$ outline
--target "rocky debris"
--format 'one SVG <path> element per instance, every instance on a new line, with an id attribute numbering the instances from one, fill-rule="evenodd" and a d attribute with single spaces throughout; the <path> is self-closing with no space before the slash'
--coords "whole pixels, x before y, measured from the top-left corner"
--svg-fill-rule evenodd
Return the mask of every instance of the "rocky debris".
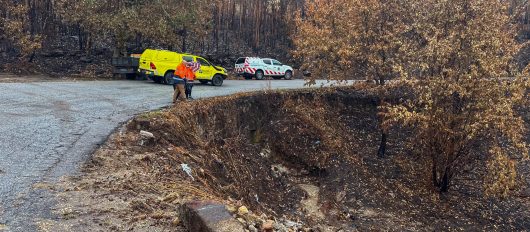
<path id="1" fill-rule="evenodd" d="M 308 216 L 313 217 L 318 220 L 325 220 L 325 218 L 324 214 L 320 211 L 321 205 L 319 204 L 319 200 L 320 190 L 318 186 L 311 185 L 307 184 L 300 184 L 299 187 L 304 190 L 305 190 L 307 194 L 307 198 L 305 199 L 301 202 L 303 211 L 308 215 Z"/>
<path id="2" fill-rule="evenodd" d="M 248 223 L 247 222 L 245 219 L 241 218 L 236 218 L 240 223 L 244 225 Z"/>
<path id="3" fill-rule="evenodd" d="M 340 203 L 341 202 L 343 201 L 346 195 L 346 192 L 344 191 L 339 191 L 341 192 L 337 192 L 337 194 L 335 196 L 335 201 Z"/>
<path id="4" fill-rule="evenodd" d="M 288 168 L 281 164 L 273 164 L 275 165 L 271 165 L 271 169 L 274 177 L 279 177 L 288 175 L 290 172 Z"/>
<path id="5" fill-rule="evenodd" d="M 274 226 L 274 230 L 277 232 L 288 232 L 288 230 L 287 226 L 283 225 L 285 224 L 279 223 L 275 223 Z"/>
<path id="6" fill-rule="evenodd" d="M 274 229 L 274 224 L 276 223 L 272 220 L 269 220 L 265 221 L 262 225 L 261 229 L 264 231 L 270 231 Z"/>
<path id="7" fill-rule="evenodd" d="M 233 214 L 237 212 L 237 208 L 236 207 L 231 205 L 227 205 L 226 208 L 229 213 Z"/>
<path id="8" fill-rule="evenodd" d="M 238 215 L 240 216 L 244 216 L 248 214 L 249 213 L 248 209 L 244 206 L 242 206 L 238 208 Z"/>
<path id="9" fill-rule="evenodd" d="M 230 213 L 226 209 L 225 205 L 215 202 L 195 201 L 184 204 L 182 212 L 182 221 L 189 231 L 200 232 L 245 232 L 245 230 L 241 223 L 234 219 Z"/>
<path id="10" fill-rule="evenodd" d="M 194 181 L 195 179 L 192 174 L 192 171 L 188 164 L 181 164 L 181 167 L 184 172 Z"/>
<path id="11" fill-rule="evenodd" d="M 252 232 L 258 232 L 258 230 L 255 226 L 251 225 L 249 225 L 248 228 L 249 231 Z"/>
<path id="12" fill-rule="evenodd" d="M 176 226 L 180 224 L 181 222 L 180 218 L 179 217 L 175 217 L 172 221 L 171 224 L 174 226 Z"/>
<path id="13" fill-rule="evenodd" d="M 141 134 L 142 138 L 152 139 L 150 138 L 154 139 L 155 138 L 153 134 L 153 133 L 146 131 L 142 131 L 144 130 L 140 131 L 140 136 Z"/>
<path id="14" fill-rule="evenodd" d="M 260 156 L 264 158 L 268 158 L 267 159 L 271 157 L 271 152 L 270 148 L 263 148 L 260 153 Z"/>
<path id="15" fill-rule="evenodd" d="M 225 207 L 227 211 L 232 213 L 232 217 L 236 219 L 247 231 L 252 232 L 287 232 L 310 231 L 316 231 L 311 228 L 305 227 L 303 223 L 297 222 L 292 221 L 284 218 L 278 220 L 274 220 L 271 218 L 264 214 L 258 216 L 247 208 L 248 207 L 241 205 L 237 205 L 241 203 L 236 201 L 235 205 L 230 205 L 230 204 Z"/>
<path id="16" fill-rule="evenodd" d="M 289 228 L 300 228 L 302 227 L 302 223 L 300 223 L 288 220 L 284 220 L 284 225 Z"/>
<path id="17" fill-rule="evenodd" d="M 140 145 L 142 146 L 146 145 L 148 146 L 154 144 L 155 140 L 155 137 L 153 133 L 147 131 L 141 130 L 140 133 L 140 137 L 141 137 L 140 141 Z"/>

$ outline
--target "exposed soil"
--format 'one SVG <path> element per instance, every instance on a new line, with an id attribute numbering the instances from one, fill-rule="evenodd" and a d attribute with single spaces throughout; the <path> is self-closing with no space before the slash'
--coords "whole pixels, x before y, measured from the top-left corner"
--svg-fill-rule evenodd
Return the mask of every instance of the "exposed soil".
<path id="1" fill-rule="evenodd" d="M 262 218 L 291 222 L 295 227 L 319 231 L 365 231 L 369 230 L 452 231 L 460 230 L 523 231 L 530 228 L 530 194 L 523 178 L 519 189 L 515 189 L 512 196 L 504 199 L 488 198 L 483 195 L 480 168 L 470 169 L 458 177 L 450 193 L 440 195 L 430 188 L 429 176 L 422 167 L 423 159 L 411 153 L 407 148 L 407 133 L 396 129 L 390 132 L 388 157 L 381 159 L 376 156 L 380 133 L 377 116 L 378 98 L 368 92 L 351 89 L 328 89 L 248 94 L 181 103 L 171 109 L 140 115 L 115 134 L 94 156 L 86 167 L 84 177 L 67 179 L 57 192 L 63 201 L 57 211 L 63 220 L 47 224 L 47 229 L 82 228 L 87 230 L 185 231 L 179 220 L 179 206 L 189 199 L 211 199 L 235 206 L 246 205 L 257 218 L 245 218 L 246 222 L 255 221 L 258 227 Z M 530 163 L 521 163 L 521 176 L 529 177 Z M 186 164 L 192 169 L 189 176 L 181 165 Z M 153 133 L 154 139 L 150 135 L 141 130 Z"/>

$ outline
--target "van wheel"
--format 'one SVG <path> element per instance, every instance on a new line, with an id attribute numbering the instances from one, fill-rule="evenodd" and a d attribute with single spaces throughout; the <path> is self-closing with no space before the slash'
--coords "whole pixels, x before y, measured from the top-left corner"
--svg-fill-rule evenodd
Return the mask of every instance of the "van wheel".
<path id="1" fill-rule="evenodd" d="M 292 71 L 287 71 L 285 74 L 284 78 L 287 80 L 288 80 L 292 79 L 293 73 L 292 75 Z"/>
<path id="2" fill-rule="evenodd" d="M 223 80 L 222 76 L 218 75 L 215 75 L 212 79 L 212 85 L 215 86 L 222 86 L 223 82 Z"/>
<path id="3" fill-rule="evenodd" d="M 164 75 L 164 78 L 163 83 L 166 84 L 173 84 L 173 73 L 169 71 Z"/>
<path id="4" fill-rule="evenodd" d="M 256 70 L 255 76 L 257 80 L 262 80 L 264 79 L 264 75 L 263 71 L 259 70 L 257 72 Z"/>
<path id="5" fill-rule="evenodd" d="M 208 81 L 206 80 L 199 80 L 200 83 L 204 85 L 208 83 Z"/>

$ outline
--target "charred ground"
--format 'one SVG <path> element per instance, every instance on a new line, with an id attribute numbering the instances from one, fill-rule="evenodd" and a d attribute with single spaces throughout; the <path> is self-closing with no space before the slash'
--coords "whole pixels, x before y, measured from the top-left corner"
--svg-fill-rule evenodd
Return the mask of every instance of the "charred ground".
<path id="1" fill-rule="evenodd" d="M 529 163 L 520 162 L 521 187 L 513 190 L 512 197 L 500 199 L 483 196 L 481 177 L 484 171 L 477 165 L 470 166 L 456 180 L 449 193 L 441 195 L 430 188 L 429 175 L 422 166 L 427 161 L 412 152 L 414 142 L 407 139 L 410 132 L 395 127 L 389 134 L 388 157 L 381 159 L 376 156 L 380 130 L 377 116 L 379 99 L 374 93 L 352 89 L 328 89 L 279 92 L 263 92 L 182 103 L 170 109 L 144 114 L 131 121 L 97 152 L 85 169 L 86 175 L 66 181 L 59 193 L 64 203 L 56 210 L 63 220 L 51 223 L 49 228 L 59 228 L 83 225 L 86 229 L 149 230 L 186 230 L 180 224 L 178 207 L 189 199 L 212 199 L 231 205 L 244 205 L 253 211 L 255 218 L 246 218 L 247 223 L 259 226 L 261 219 L 285 219 L 303 223 L 301 227 L 324 231 L 331 229 L 348 231 L 383 230 L 409 230 L 416 231 L 449 230 L 524 230 L 530 227 L 530 195 L 528 185 Z M 193 179 L 182 170 L 181 163 L 191 166 Z M 140 135 L 141 130 L 151 132 L 155 138 Z M 523 113 L 528 120 L 529 114 L 526 109 Z"/>

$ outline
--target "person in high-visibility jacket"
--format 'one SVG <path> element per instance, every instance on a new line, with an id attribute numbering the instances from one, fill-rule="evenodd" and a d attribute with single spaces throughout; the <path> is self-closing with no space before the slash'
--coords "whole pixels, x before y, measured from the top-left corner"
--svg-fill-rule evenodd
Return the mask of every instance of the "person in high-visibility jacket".
<path id="1" fill-rule="evenodd" d="M 187 63 L 184 59 L 176 68 L 173 79 L 173 86 L 174 90 L 173 97 L 173 103 L 176 103 L 180 97 L 185 95 L 185 80 L 188 75 L 189 75 L 188 72 Z"/>
<path id="2" fill-rule="evenodd" d="M 186 99 L 193 99 L 191 95 L 193 86 L 195 81 L 196 77 L 195 73 L 193 72 L 194 66 L 200 65 L 198 63 L 190 62 L 189 61 L 186 65 L 187 69 L 188 69 L 185 81 L 185 91 Z"/>

